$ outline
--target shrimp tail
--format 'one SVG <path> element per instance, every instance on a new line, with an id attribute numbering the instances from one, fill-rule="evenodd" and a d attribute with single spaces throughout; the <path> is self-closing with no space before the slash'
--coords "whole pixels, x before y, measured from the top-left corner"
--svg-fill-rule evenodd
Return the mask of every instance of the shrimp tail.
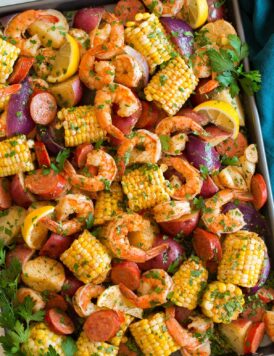
<path id="1" fill-rule="evenodd" d="M 145 260 L 147 261 L 157 256 L 163 252 L 167 249 L 169 245 L 166 243 L 164 243 L 160 245 L 152 248 L 150 250 L 146 251 L 146 258 Z"/>
<path id="2" fill-rule="evenodd" d="M 129 300 L 134 304 L 137 306 L 138 302 L 138 296 L 131 290 L 122 283 L 119 283 L 119 288 L 124 297 Z"/>
<path id="3" fill-rule="evenodd" d="M 17 93 L 21 88 L 21 84 L 14 84 L 9 86 L 8 86 L 0 89 L 0 98 L 3 97 L 13 94 Z"/>
<path id="4" fill-rule="evenodd" d="M 45 12 L 39 12 L 37 18 L 38 20 L 42 20 L 47 22 L 55 24 L 55 23 L 59 22 L 59 18 L 57 16 L 44 13 Z"/>

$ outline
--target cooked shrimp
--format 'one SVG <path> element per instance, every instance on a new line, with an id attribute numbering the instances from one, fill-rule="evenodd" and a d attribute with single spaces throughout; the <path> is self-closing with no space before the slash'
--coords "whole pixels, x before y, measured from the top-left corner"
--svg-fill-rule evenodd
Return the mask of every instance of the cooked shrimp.
<path id="1" fill-rule="evenodd" d="M 128 260 L 134 262 L 139 263 L 147 261 L 155 257 L 159 254 L 166 250 L 168 244 L 164 243 L 160 245 L 145 251 L 143 249 L 136 247 L 130 245 L 129 240 L 129 234 L 132 232 L 142 232 L 145 226 L 145 219 L 141 216 L 137 214 L 128 214 L 124 213 L 111 221 L 106 228 L 105 232 L 105 236 L 107 240 L 107 244 L 114 255 L 119 258 Z"/>
<path id="2" fill-rule="evenodd" d="M 9 95 L 17 93 L 21 88 L 21 84 L 15 84 L 8 86 L 4 86 L 0 88 L 0 99 L 4 97 L 9 96 Z"/>
<path id="3" fill-rule="evenodd" d="M 162 163 L 166 164 L 172 167 L 185 178 L 185 183 L 182 182 L 179 177 L 175 176 L 171 176 L 170 182 L 174 190 L 171 194 L 172 198 L 179 200 L 191 200 L 200 193 L 203 184 L 203 180 L 198 170 L 185 160 L 181 158 L 175 157 L 167 157 L 162 160 Z"/>
<path id="4" fill-rule="evenodd" d="M 95 57 L 91 53 L 92 50 L 88 50 L 83 56 L 80 63 L 79 68 L 79 76 L 81 80 L 89 89 L 94 90 L 98 90 L 110 84 L 114 81 L 115 74 L 115 70 L 114 66 L 111 62 L 107 61 L 95 61 Z"/>
<path id="5" fill-rule="evenodd" d="M 80 52 L 80 57 L 82 57 L 90 47 L 90 41 L 89 36 L 86 31 L 76 28 L 72 28 L 69 30 L 69 34 L 77 41 Z"/>
<path id="6" fill-rule="evenodd" d="M 207 341 L 205 342 L 199 346 L 194 350 L 189 350 L 186 348 L 182 348 L 181 351 L 181 355 L 184 356 L 210 356 L 211 354 L 211 350 L 210 341 Z"/>
<path id="7" fill-rule="evenodd" d="M 212 329 L 213 329 L 214 325 L 211 319 L 207 318 L 203 316 L 195 315 L 197 316 L 190 316 L 191 321 L 192 320 L 190 324 L 188 324 L 187 328 L 191 331 L 195 332 L 196 333 L 202 334 L 207 332 L 207 330 Z"/>
<path id="8" fill-rule="evenodd" d="M 87 166 L 93 166 L 98 167 L 98 174 L 93 177 L 88 177 L 81 175 L 77 174 L 75 170 L 71 164 L 67 161 L 65 162 L 64 169 L 69 178 L 69 181 L 72 185 L 84 190 L 94 192 L 103 190 L 108 189 L 110 185 L 113 181 L 117 173 L 117 169 L 116 164 L 112 156 L 102 150 L 95 150 L 87 154 Z"/>
<path id="9" fill-rule="evenodd" d="M 81 287 L 77 289 L 77 290 L 73 297 L 72 302 L 74 309 L 79 316 L 82 317 L 87 317 L 93 312 L 99 309 L 94 303 L 92 303 L 91 299 L 99 297 L 104 291 L 105 289 L 103 286 L 99 285 L 95 285 L 91 283 L 88 283 Z"/>
<path id="10" fill-rule="evenodd" d="M 231 233 L 239 231 L 245 224 L 244 217 L 242 213 L 238 208 L 230 210 L 225 214 L 222 213 L 221 210 L 224 205 L 229 202 L 235 198 L 235 193 L 230 190 L 226 189 L 220 191 L 210 198 L 205 201 L 205 208 L 202 214 L 202 219 L 209 231 L 217 234 L 226 233 Z"/>
<path id="11" fill-rule="evenodd" d="M 64 235 L 68 236 L 80 231 L 83 227 L 90 214 L 94 214 L 94 209 L 92 200 L 81 194 L 69 194 L 59 199 L 59 201 L 55 208 L 56 221 L 50 218 L 46 217 L 40 221 L 51 231 L 55 233 Z M 69 216 L 75 214 L 75 218 L 68 220 Z"/>
<path id="12" fill-rule="evenodd" d="M 50 73 L 53 65 L 55 61 L 57 51 L 51 48 L 42 48 L 37 51 L 37 54 L 36 59 L 33 66 L 36 73 L 39 78 L 46 79 Z"/>
<path id="13" fill-rule="evenodd" d="M 47 90 L 49 87 L 48 83 L 44 80 L 40 78 L 37 78 L 29 77 L 30 83 L 32 90 Z"/>
<path id="14" fill-rule="evenodd" d="M 110 134 L 118 139 L 123 140 L 125 135 L 116 127 L 112 123 L 111 112 L 112 104 L 117 104 L 119 107 L 117 114 L 122 117 L 127 117 L 135 113 L 139 108 L 139 101 L 135 96 L 130 89 L 120 84 L 114 84 L 110 86 L 97 91 L 94 102 L 95 104 L 95 114 L 98 122 L 100 126 Z"/>
<path id="15" fill-rule="evenodd" d="M 149 10 L 154 13 L 158 16 L 169 16 L 167 17 L 175 16 L 181 9 L 184 3 L 184 0 L 165 0 L 161 1 L 157 0 L 143 0 L 144 3 Z"/>
<path id="16" fill-rule="evenodd" d="M 155 134 L 151 132 L 144 129 L 139 129 L 141 130 L 134 131 L 133 136 L 127 140 L 124 140 L 118 149 L 117 154 L 119 161 L 119 167 L 123 168 L 119 171 L 124 171 L 125 166 L 130 164 L 137 163 L 157 163 L 161 156 L 161 143 L 159 137 Z"/>
<path id="17" fill-rule="evenodd" d="M 119 284 L 119 287 L 123 295 L 139 308 L 143 309 L 147 309 L 153 307 L 157 305 L 161 305 L 167 302 L 167 298 L 168 294 L 172 291 L 173 286 L 173 282 L 171 277 L 162 269 L 152 269 L 142 274 L 140 285 L 137 291 L 140 296 L 136 295 L 133 291 L 126 287 L 123 283 Z"/>
<path id="18" fill-rule="evenodd" d="M 33 23 L 37 20 L 43 20 L 51 23 L 55 23 L 59 21 L 59 20 L 56 16 L 47 14 L 45 11 L 39 10 L 27 10 L 20 13 L 13 17 L 8 23 L 6 27 L 4 32 L 5 36 L 9 37 L 14 40 L 15 44 L 20 50 L 20 55 L 27 56 L 32 56 L 32 57 L 37 55 L 37 51 L 41 44 L 41 42 L 37 34 L 29 38 L 24 38 L 25 33 L 32 23 Z"/>
<path id="19" fill-rule="evenodd" d="M 102 22 L 105 22 L 103 27 L 96 28 L 90 33 L 90 37 L 91 47 L 93 50 L 93 54 L 99 59 L 110 59 L 116 55 L 120 53 L 124 45 L 124 26 L 114 14 L 105 11 L 102 16 Z"/>
<path id="20" fill-rule="evenodd" d="M 168 331 L 175 341 L 182 347 L 189 351 L 190 351 L 194 350 L 200 346 L 200 343 L 197 338 L 193 337 L 191 333 L 187 330 L 181 326 L 181 325 L 175 318 L 175 307 L 168 307 L 170 308 L 166 308 L 166 324 Z"/>
<path id="21" fill-rule="evenodd" d="M 190 118 L 185 116 L 176 116 L 172 117 L 167 117 L 160 121 L 155 130 L 155 132 L 159 137 L 164 136 L 168 137 L 167 145 L 169 146 L 163 151 L 166 153 L 172 155 L 180 155 L 183 150 L 184 150 L 187 139 L 186 133 L 192 132 L 199 135 L 202 138 L 206 138 L 208 135 L 206 131 L 200 125 Z M 179 133 L 172 137 L 171 134 L 173 133 Z"/>
<path id="22" fill-rule="evenodd" d="M 116 82 L 131 88 L 132 87 L 137 87 L 140 82 L 142 78 L 142 72 L 138 63 L 133 57 L 127 54 L 120 54 L 122 55 L 117 55 L 113 60 L 113 64 L 115 68 L 115 80 Z"/>
<path id="23" fill-rule="evenodd" d="M 167 202 L 161 203 L 157 205 L 152 209 L 156 222 L 160 223 L 177 219 L 186 214 L 190 214 L 191 213 L 191 209 L 190 205 L 188 201 L 171 201 Z"/>

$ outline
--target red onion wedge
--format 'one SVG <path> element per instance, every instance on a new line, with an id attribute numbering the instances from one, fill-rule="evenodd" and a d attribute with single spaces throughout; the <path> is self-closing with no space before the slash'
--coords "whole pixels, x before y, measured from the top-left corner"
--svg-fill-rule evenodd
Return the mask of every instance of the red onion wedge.
<path id="1" fill-rule="evenodd" d="M 125 53 L 134 58 L 137 62 L 143 74 L 143 81 L 142 86 L 146 86 L 148 82 L 149 78 L 149 67 L 147 62 L 145 58 L 142 54 L 131 47 L 129 46 L 125 46 L 123 50 L 124 50 Z"/>

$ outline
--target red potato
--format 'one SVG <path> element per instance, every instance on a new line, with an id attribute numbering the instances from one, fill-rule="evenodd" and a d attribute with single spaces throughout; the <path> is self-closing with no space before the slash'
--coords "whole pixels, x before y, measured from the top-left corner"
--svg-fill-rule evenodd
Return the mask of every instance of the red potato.
<path id="1" fill-rule="evenodd" d="M 188 319 L 191 315 L 193 312 L 193 311 L 188 309 L 184 307 L 181 307 L 175 306 L 175 317 L 178 322 L 183 325 L 186 324 L 186 323 Z"/>
<path id="2" fill-rule="evenodd" d="M 274 311 L 266 311 L 265 315 L 264 316 L 264 321 L 267 335 L 268 335 L 272 342 L 274 342 Z"/>
<path id="3" fill-rule="evenodd" d="M 269 303 L 273 301 L 274 299 L 274 289 L 269 287 L 261 287 L 257 293 L 257 294 L 261 301 L 265 303 Z"/>
<path id="4" fill-rule="evenodd" d="M 244 319 L 250 320 L 253 322 L 259 322 L 263 321 L 263 318 L 266 311 L 265 307 L 256 305 L 258 303 L 254 302 L 249 302 L 244 305 L 244 310 L 240 315 L 241 318 Z"/>
<path id="5" fill-rule="evenodd" d="M 76 75 L 63 82 L 50 86 L 49 91 L 55 98 L 59 107 L 70 107 L 74 106 L 78 104 L 82 98 L 83 94 L 83 85 L 80 80 L 78 75 Z"/>
<path id="6" fill-rule="evenodd" d="M 209 198 L 211 197 L 219 191 L 219 189 L 217 185 L 214 182 L 210 176 L 208 176 L 203 182 L 202 188 L 200 194 L 203 198 Z"/>
<path id="7" fill-rule="evenodd" d="M 225 2 L 224 2 L 217 0 L 207 0 L 208 6 L 208 16 L 207 21 L 209 22 L 213 22 L 217 20 L 222 19 L 225 17 Z"/>
<path id="8" fill-rule="evenodd" d="M 33 95 L 30 102 L 30 113 L 33 121 L 37 124 L 43 125 L 47 125 L 51 123 L 54 119 L 56 115 L 57 111 L 57 104 L 54 96 L 51 94 L 47 92 L 39 92 Z"/>
<path id="9" fill-rule="evenodd" d="M 79 281 L 76 277 L 71 274 L 67 274 L 66 272 L 66 278 L 64 284 L 62 288 L 61 293 L 64 296 L 73 297 L 73 296 L 76 292 L 83 284 L 83 282 Z"/>
<path id="10" fill-rule="evenodd" d="M 48 310 L 49 309 L 55 308 L 65 311 L 68 309 L 68 304 L 67 302 L 62 295 L 55 293 L 49 293 L 49 295 L 47 295 L 47 300 L 45 308 Z"/>
<path id="11" fill-rule="evenodd" d="M 138 13 L 143 13 L 147 11 L 141 1 L 137 0 L 121 0 L 117 2 L 117 3 L 114 10 L 115 15 L 119 18 L 119 20 L 123 22 L 123 24 L 126 24 L 126 22 L 135 20 L 135 15 Z"/>
<path id="12" fill-rule="evenodd" d="M 36 173 L 30 175 L 26 177 L 25 181 L 25 185 L 31 192 L 40 196 L 46 200 L 50 200 L 55 199 L 61 196 L 68 189 L 68 185 L 66 180 L 61 174 L 55 173 L 52 169 L 46 176 L 40 168 L 34 172 Z"/>
<path id="13" fill-rule="evenodd" d="M 93 313 L 87 318 L 84 324 L 83 329 L 90 341 L 96 342 L 100 342 L 107 341 L 116 335 L 121 325 L 121 321 L 118 312 L 111 310 L 101 310 Z"/>
<path id="14" fill-rule="evenodd" d="M 199 212 L 193 212 L 193 213 L 185 215 L 177 219 L 171 221 L 165 222 L 160 223 L 161 228 L 168 234 L 172 236 L 174 236 L 178 234 L 183 234 L 181 235 L 186 236 L 190 235 L 197 225 L 199 220 Z"/>
<path id="15" fill-rule="evenodd" d="M 23 57 L 19 57 L 13 69 L 13 71 L 9 78 L 8 79 L 9 84 L 14 84 L 22 82 L 27 76 L 35 60 L 34 58 L 29 57 L 25 57 L 21 56 Z"/>
<path id="16" fill-rule="evenodd" d="M 45 321 L 48 325 L 49 328 L 55 333 L 59 335 L 68 335 L 73 333 L 75 328 L 73 323 L 71 319 L 63 311 L 56 308 L 52 308 L 52 309 L 47 310 L 45 317 Z"/>
<path id="17" fill-rule="evenodd" d="M 220 240 L 218 236 L 212 233 L 210 233 L 202 229 L 197 227 L 194 231 L 193 236 L 193 241 L 192 239 L 194 249 L 198 257 L 205 261 L 213 260 L 217 262 L 221 260 L 222 256 L 222 250 Z"/>
<path id="18" fill-rule="evenodd" d="M 244 343 L 244 352 L 245 354 L 250 353 L 255 353 L 259 347 L 262 340 L 264 336 L 265 330 L 265 326 L 264 322 L 254 322 L 247 331 L 246 337 Z"/>
<path id="19" fill-rule="evenodd" d="M 239 157 L 243 155 L 244 155 L 245 149 L 247 148 L 248 144 L 246 137 L 240 132 L 239 133 L 236 139 L 229 138 L 219 144 L 215 147 L 217 151 L 220 155 L 225 155 L 230 158 L 235 156 Z"/>
<path id="20" fill-rule="evenodd" d="M 36 141 L 34 144 L 34 148 L 37 160 L 40 167 L 50 167 L 51 161 L 48 153 L 46 147 L 43 142 L 39 141 Z"/>
<path id="21" fill-rule="evenodd" d="M 263 207 L 267 200 L 267 189 L 265 181 L 262 175 L 257 173 L 251 178 L 251 190 L 253 197 L 253 204 L 257 210 L 261 209 Z"/>
<path id="22" fill-rule="evenodd" d="M 81 29 L 89 33 L 98 26 L 99 26 L 100 20 L 101 22 L 102 15 L 105 10 L 102 8 L 96 7 L 98 8 L 83 8 L 77 11 L 74 17 L 73 27 Z"/>
<path id="23" fill-rule="evenodd" d="M 32 300 L 34 304 L 33 308 L 32 309 L 33 313 L 34 313 L 45 308 L 45 303 L 43 300 L 42 295 L 38 292 L 30 288 L 29 288 L 22 287 L 17 290 L 16 297 L 19 304 L 23 303 L 26 297 L 30 297 Z"/>
<path id="24" fill-rule="evenodd" d="M 18 259 L 22 266 L 23 267 L 26 262 L 30 260 L 33 255 L 34 255 L 35 251 L 24 245 L 18 245 L 12 250 L 11 250 L 7 253 L 6 260 L 6 266 L 9 267 L 11 263 L 12 259 L 16 258 L 17 259 Z"/>
<path id="25" fill-rule="evenodd" d="M 93 150 L 93 146 L 92 145 L 87 143 L 84 143 L 76 147 L 74 154 L 74 160 L 76 164 L 79 168 L 83 168 L 85 166 L 87 158 L 88 153 L 89 153 Z"/>
<path id="26" fill-rule="evenodd" d="M 175 115 L 178 116 L 185 116 L 190 118 L 200 125 L 203 126 L 207 125 L 208 123 L 208 118 L 204 116 L 203 115 L 196 112 L 190 108 L 183 108 Z"/>
<path id="27" fill-rule="evenodd" d="M 161 111 L 153 102 L 141 101 L 142 107 L 142 111 L 135 128 L 139 128 L 150 129 L 155 127 L 161 118 Z"/>
<path id="28" fill-rule="evenodd" d="M 111 279 L 113 283 L 119 285 L 117 284 L 123 283 L 127 287 L 132 290 L 135 290 L 139 288 L 140 282 L 141 274 L 140 270 L 138 266 L 135 262 L 123 261 L 125 262 L 118 263 L 113 266 L 111 270 Z"/>
<path id="29" fill-rule="evenodd" d="M 12 199 L 10 191 L 10 185 L 11 187 L 9 180 L 6 179 L 8 178 L 0 178 L 0 210 L 8 209 L 12 204 Z"/>
<path id="30" fill-rule="evenodd" d="M 210 135 L 207 137 L 206 136 L 206 141 L 208 142 L 214 147 L 216 146 L 230 137 L 230 134 L 227 132 L 214 125 L 210 125 L 205 128 L 206 132 Z"/>
<path id="31" fill-rule="evenodd" d="M 36 200 L 34 196 L 29 192 L 26 190 L 24 181 L 24 177 L 23 173 L 20 173 L 13 176 L 11 184 L 11 195 L 13 200 L 16 204 L 25 208 L 28 208 L 30 204 L 34 202 Z"/>
<path id="32" fill-rule="evenodd" d="M 59 258 L 62 253 L 69 248 L 73 240 L 71 238 L 52 233 L 49 238 L 40 250 L 39 255 L 42 256 L 47 256 L 55 259 Z"/>

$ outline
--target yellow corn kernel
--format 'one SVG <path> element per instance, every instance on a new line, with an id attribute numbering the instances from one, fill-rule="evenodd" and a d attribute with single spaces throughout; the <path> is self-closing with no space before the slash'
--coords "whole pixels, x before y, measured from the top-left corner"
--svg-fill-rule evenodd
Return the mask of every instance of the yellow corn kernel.
<path id="1" fill-rule="evenodd" d="M 74 240 L 70 248 L 63 253 L 60 258 L 66 267 L 80 280 L 85 283 L 91 283 L 99 284 L 103 282 L 110 268 L 111 257 L 108 252 L 105 246 L 100 243 L 92 234 L 85 230 L 78 239 Z"/>
<path id="2" fill-rule="evenodd" d="M 19 49 L 12 44 L 4 40 L 0 37 L 0 82 L 1 84 L 5 84 L 10 74 L 11 74 L 13 70 L 13 66 L 20 53 L 20 49 Z"/>
<path id="3" fill-rule="evenodd" d="M 134 317 L 126 314 L 124 314 L 125 320 L 121 325 L 120 329 L 119 330 L 115 336 L 109 341 L 112 345 L 119 347 L 120 344 L 125 333 L 129 326 L 132 322 L 134 319 Z"/>
<path id="4" fill-rule="evenodd" d="M 82 331 L 76 343 L 77 349 L 75 356 L 106 356 L 116 356 L 118 353 L 118 347 L 115 346 L 104 342 L 91 342 L 88 338 L 83 331 Z"/>
<path id="5" fill-rule="evenodd" d="M 195 309 L 198 304 L 200 295 L 204 288 L 205 288 L 208 276 L 208 272 L 204 267 L 198 257 L 192 256 L 180 266 L 179 270 L 174 274 L 173 279 L 174 285 L 173 292 L 170 299 L 175 305 L 187 308 L 191 310 Z"/>
<path id="6" fill-rule="evenodd" d="M 256 233 L 247 231 L 238 231 L 227 236 L 223 244 L 223 255 L 219 265 L 217 279 L 222 282 L 227 283 L 232 283 L 244 287 L 254 287 L 257 283 L 259 279 L 263 265 L 266 248 L 264 241 Z"/>
<path id="7" fill-rule="evenodd" d="M 153 101 L 171 116 L 175 115 L 180 109 L 190 96 L 198 83 L 198 81 L 192 70 L 179 55 L 169 61 L 165 67 L 157 72 L 152 78 L 144 90 L 147 101 Z"/>
<path id="8" fill-rule="evenodd" d="M 90 106 L 80 106 L 78 107 L 64 108 L 59 111 L 57 115 L 58 118 L 65 131 L 65 146 L 70 147 L 77 146 L 83 143 L 93 143 L 106 138 L 106 131 L 102 130 L 100 126 L 97 121 L 95 114 L 94 107 Z"/>
<path id="9" fill-rule="evenodd" d="M 243 309 L 244 302 L 244 298 L 241 289 L 233 284 L 230 283 L 226 284 L 221 282 L 215 281 L 208 285 L 202 299 L 201 306 L 202 311 L 205 315 L 209 317 L 216 323 L 229 323 L 233 320 L 236 320 Z"/>

